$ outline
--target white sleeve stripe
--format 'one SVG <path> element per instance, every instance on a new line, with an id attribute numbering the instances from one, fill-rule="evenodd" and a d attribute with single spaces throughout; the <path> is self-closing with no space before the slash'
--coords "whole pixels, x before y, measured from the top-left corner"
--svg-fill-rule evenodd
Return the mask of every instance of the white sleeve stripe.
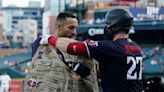
<path id="1" fill-rule="evenodd" d="M 85 40 L 84 42 L 87 50 L 87 54 L 89 58 L 90 56 L 90 54 L 87 43 L 86 42 Z"/>

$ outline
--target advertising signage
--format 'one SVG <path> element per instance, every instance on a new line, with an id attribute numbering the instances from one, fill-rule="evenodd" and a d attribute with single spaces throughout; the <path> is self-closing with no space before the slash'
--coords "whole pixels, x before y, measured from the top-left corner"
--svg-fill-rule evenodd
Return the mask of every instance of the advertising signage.
<path id="1" fill-rule="evenodd" d="M 135 19 L 135 21 L 150 20 L 164 20 L 164 8 L 156 7 L 148 7 L 150 6 L 143 8 L 129 8 L 130 11 L 133 15 Z M 105 15 L 107 11 L 95 11 L 94 16 L 95 16 L 95 20 L 100 19 L 104 19 L 105 17 Z"/>

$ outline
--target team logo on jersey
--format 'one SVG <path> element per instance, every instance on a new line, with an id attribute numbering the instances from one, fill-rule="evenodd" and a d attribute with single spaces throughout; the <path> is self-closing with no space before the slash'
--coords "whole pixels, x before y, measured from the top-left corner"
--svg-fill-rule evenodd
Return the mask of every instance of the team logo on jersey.
<path id="1" fill-rule="evenodd" d="M 31 88 L 38 86 L 37 85 L 37 81 L 34 79 L 29 79 L 27 83 L 30 89 Z"/>
<path id="2" fill-rule="evenodd" d="M 98 45 L 97 41 L 93 41 L 91 40 L 87 42 L 89 46 L 93 47 L 97 47 Z"/>

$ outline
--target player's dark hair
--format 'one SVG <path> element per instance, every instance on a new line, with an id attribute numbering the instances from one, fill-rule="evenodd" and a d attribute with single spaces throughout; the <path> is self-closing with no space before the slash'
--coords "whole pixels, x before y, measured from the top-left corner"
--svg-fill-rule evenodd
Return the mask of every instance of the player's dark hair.
<path id="1" fill-rule="evenodd" d="M 59 13 L 59 15 L 57 17 L 56 21 L 62 21 L 67 19 L 65 18 L 76 18 L 76 16 L 70 13 L 66 12 L 63 12 Z"/>

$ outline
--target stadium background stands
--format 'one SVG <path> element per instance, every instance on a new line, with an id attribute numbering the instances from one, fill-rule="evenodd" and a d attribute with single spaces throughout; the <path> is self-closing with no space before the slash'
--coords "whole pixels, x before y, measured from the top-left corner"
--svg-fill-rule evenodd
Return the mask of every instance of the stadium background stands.
<path id="1" fill-rule="evenodd" d="M 24 49 L 22 50 L 0 50 L 0 63 L 1 61 L 0 66 L 0 75 L 3 71 L 7 71 L 11 77 L 12 78 L 24 78 L 25 76 L 25 70 L 27 70 L 23 67 L 26 66 L 27 62 L 31 61 L 31 52 L 28 50 Z"/>

